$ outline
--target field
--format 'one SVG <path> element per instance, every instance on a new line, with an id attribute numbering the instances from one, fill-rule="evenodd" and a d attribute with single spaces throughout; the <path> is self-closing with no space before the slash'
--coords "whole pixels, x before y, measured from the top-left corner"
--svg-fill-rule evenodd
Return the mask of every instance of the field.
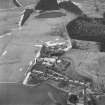
<path id="1" fill-rule="evenodd" d="M 27 101 L 30 98 L 29 102 L 32 102 L 31 98 L 35 96 L 32 94 L 34 91 L 34 89 L 32 90 L 22 86 L 17 86 L 16 82 L 17 83 L 21 83 L 23 80 L 25 76 L 26 69 L 28 65 L 33 58 L 40 49 L 41 48 L 36 46 L 39 45 L 46 41 L 58 39 L 61 41 L 63 41 L 69 37 L 64 37 L 58 36 L 55 32 L 60 29 L 61 31 L 63 28 L 64 24 L 68 22 L 67 20 L 71 21 L 72 19 L 76 18 L 76 16 L 72 14 L 72 18 L 69 14 L 66 18 L 42 19 L 35 19 L 35 14 L 30 17 L 22 28 L 23 29 L 18 29 L 18 23 L 23 10 L 23 8 L 16 8 L 12 3 L 11 5 L 11 0 L 0 0 L 0 9 L 1 7 L 0 14 L 0 92 L 1 90 L 0 95 L 4 95 L 2 100 L 5 100 L 5 95 L 8 94 L 8 98 L 9 97 L 12 97 L 16 95 L 16 98 L 12 99 L 13 98 L 9 99 L 12 100 L 9 104 L 5 103 L 1 104 L 0 105 L 10 105 L 13 100 L 14 103 L 14 99 L 17 102 L 12 104 L 16 105 L 14 104 L 22 104 L 25 99 L 23 93 L 24 95 L 25 93 Z M 97 82 L 97 79 L 99 83 L 105 82 L 105 70 L 104 72 L 105 64 L 104 66 L 105 60 L 105 53 L 103 52 L 99 52 L 96 46 L 96 42 L 91 42 L 83 41 L 85 42 L 80 41 L 80 42 L 84 49 L 73 49 L 68 52 L 66 56 L 67 56 L 71 57 L 74 63 L 72 67 L 70 69 L 74 70 L 75 69 L 77 73 L 83 76 L 88 77 L 92 79 Z M 100 12 L 96 12 L 94 6 L 91 6 L 95 3 L 93 2 L 88 2 L 88 4 L 86 4 L 87 2 L 85 1 L 83 2 L 80 0 L 79 3 L 80 8 L 89 16 L 96 17 L 102 17 L 103 9 L 101 7 Z M 98 105 L 104 105 L 104 102 L 99 102 L 105 100 L 101 97 L 98 103 L 101 103 Z M 52 100 L 50 99 L 45 99 L 41 98 L 42 102 L 46 102 L 46 100 Z M 29 3 L 30 4 L 28 1 L 24 3 L 23 0 L 20 1 L 25 5 L 24 6 Z M 97 73 L 100 73 L 101 77 L 97 78 Z M 21 93 L 22 95 L 23 100 L 22 99 L 21 101 L 20 94 L 17 93 Z M 76 77 L 74 78 L 79 78 L 74 74 L 71 75 Z M 19 100 L 17 100 L 19 97 L 21 103 L 18 103 Z M 31 3 L 36 2 L 33 0 L 31 0 Z M 37 100 L 37 98 L 34 102 L 35 105 Z M 5 83 L 8 82 L 6 85 L 1 83 Z M 40 96 L 38 96 L 38 102 L 39 100 Z M 68 71 L 69 75 L 70 73 L 72 72 Z M 43 96 L 48 93 L 43 93 L 44 94 Z M 89 5 L 91 8 L 87 7 Z M 4 91 L 8 92 L 6 94 Z M 14 8 L 15 9 L 10 9 L 10 8 Z M 26 105 L 25 100 L 24 104 Z M 48 90 L 51 91 L 51 89 Z M 49 98 L 48 95 L 47 98 Z M 8 93 L 9 90 L 10 92 Z"/>

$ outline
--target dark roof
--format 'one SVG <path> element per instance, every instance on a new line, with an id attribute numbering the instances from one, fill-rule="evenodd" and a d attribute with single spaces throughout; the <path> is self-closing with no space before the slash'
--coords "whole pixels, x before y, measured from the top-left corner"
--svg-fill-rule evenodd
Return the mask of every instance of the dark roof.
<path id="1" fill-rule="evenodd" d="M 83 11 L 76 5 L 71 1 L 64 1 L 58 4 L 57 0 L 40 0 L 35 8 L 36 10 L 40 10 L 44 11 L 49 10 L 57 10 L 61 8 L 65 9 L 66 11 L 74 13 L 78 15 L 84 14 L 83 13 Z"/>
<path id="2" fill-rule="evenodd" d="M 76 5 L 71 1 L 64 1 L 60 3 L 59 2 L 59 7 L 65 9 L 66 11 L 74 13 L 78 15 L 82 15 L 83 13 L 83 11 Z"/>
<path id="3" fill-rule="evenodd" d="M 58 3 L 57 5 L 57 0 L 40 0 L 35 8 L 37 10 L 44 10 L 42 11 L 51 10 L 58 10 L 59 8 Z"/>

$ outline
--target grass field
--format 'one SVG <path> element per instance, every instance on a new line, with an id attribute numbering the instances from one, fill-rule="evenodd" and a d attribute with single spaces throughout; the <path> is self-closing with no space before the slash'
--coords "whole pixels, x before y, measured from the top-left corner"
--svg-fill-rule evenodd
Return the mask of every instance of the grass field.
<path id="1" fill-rule="evenodd" d="M 59 103 L 64 104 L 62 105 L 66 105 L 66 100 L 67 94 L 59 90 L 52 86 L 45 83 L 43 83 L 39 86 L 31 86 L 33 87 L 22 86 L 21 84 L 11 83 L 0 83 L 0 105 L 51 105 L 58 102 Z"/>

